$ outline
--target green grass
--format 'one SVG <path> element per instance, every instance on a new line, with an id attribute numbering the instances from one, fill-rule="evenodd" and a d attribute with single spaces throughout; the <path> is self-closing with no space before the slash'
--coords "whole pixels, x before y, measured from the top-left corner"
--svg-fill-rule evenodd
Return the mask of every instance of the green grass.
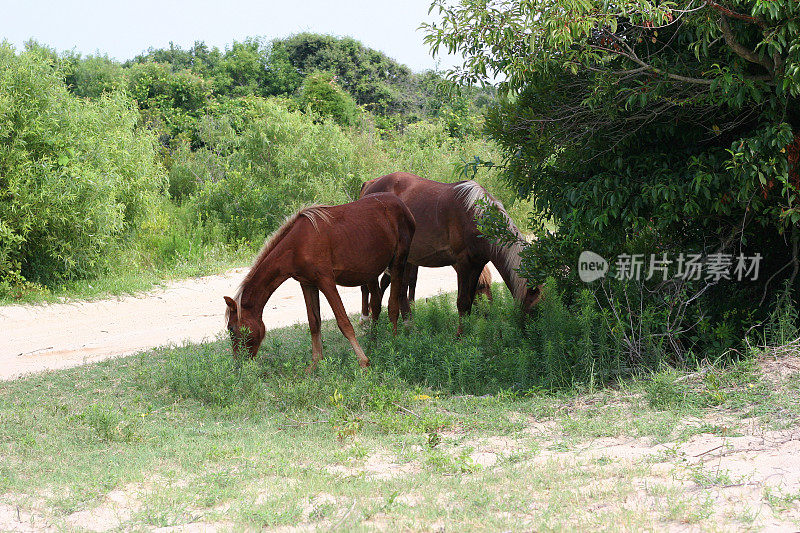
<path id="1" fill-rule="evenodd" d="M 218 521 L 228 528 L 275 527 L 300 523 L 325 529 L 511 530 L 659 529 L 674 523 L 714 528 L 713 492 L 739 478 L 725 470 L 696 469 L 685 474 L 696 487 L 691 491 L 675 490 L 668 481 L 643 486 L 639 480 L 651 479 L 650 465 L 677 457 L 657 451 L 639 460 L 575 453 L 599 439 L 624 437 L 650 447 L 662 442 L 678 446 L 695 433 L 681 420 L 725 408 L 735 415 L 797 420 L 795 388 L 784 394 L 767 387 L 754 366 L 710 370 L 677 381 L 675 372 L 592 390 L 580 386 L 555 391 L 517 390 L 484 375 L 490 394 L 466 394 L 474 383 L 426 371 L 425 345 L 449 339 L 449 351 L 483 358 L 499 349 L 478 334 L 483 317 L 473 317 L 460 341 L 454 338 L 455 311 L 444 309 L 446 299 L 419 306 L 414 320 L 394 339 L 385 321 L 360 336 L 374 365 L 365 372 L 358 368 L 349 346 L 331 322 L 323 325 L 326 358 L 312 377 L 305 374 L 311 349 L 305 324 L 269 332 L 257 360 L 235 361 L 226 340 L 154 351 L 64 371 L 44 373 L 0 384 L 0 495 L 26 519 L 34 516 L 64 530 L 81 525 L 103 510 L 114 516 L 114 526 L 126 530 Z M 767 495 L 778 509 L 790 506 L 794 496 Z M 441 335 L 428 336 L 432 322 L 443 328 Z"/>

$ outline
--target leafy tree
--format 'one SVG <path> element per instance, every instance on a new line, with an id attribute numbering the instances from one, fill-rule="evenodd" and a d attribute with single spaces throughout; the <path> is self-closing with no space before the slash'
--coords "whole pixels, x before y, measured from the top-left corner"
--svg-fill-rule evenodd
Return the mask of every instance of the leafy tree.
<path id="1" fill-rule="evenodd" d="M 211 77 L 211 73 L 216 69 L 223 55 L 217 47 L 210 48 L 202 41 L 196 41 L 190 49 L 185 50 L 171 42 L 168 49 L 159 49 L 151 48 L 145 53 L 139 55 L 123 64 L 124 69 L 138 63 L 160 63 L 170 65 L 173 71 L 188 70 L 207 79 Z"/>
<path id="2" fill-rule="evenodd" d="M 203 61 L 195 52 L 198 48 L 198 46 L 205 47 L 202 43 L 196 41 L 194 49 L 184 50 L 179 46 L 170 41 L 168 49 L 161 49 L 149 48 L 147 53 L 138 55 L 131 61 L 126 64 L 126 68 L 135 63 L 157 63 L 168 64 L 172 67 L 173 71 L 187 70 L 195 70 Z"/>
<path id="3" fill-rule="evenodd" d="M 400 87 L 412 79 L 411 71 L 380 52 L 366 47 L 357 40 L 350 38 L 337 38 L 332 36 L 306 33 L 302 33 L 277 42 L 286 50 L 289 61 L 305 76 L 317 71 L 329 72 L 335 76 L 341 87 L 353 96 L 357 103 L 376 113 L 396 113 L 408 110 L 409 102 Z"/>
<path id="4" fill-rule="evenodd" d="M 288 52 L 284 44 L 279 40 L 275 40 L 270 44 L 269 53 L 266 63 L 267 74 L 263 90 L 263 95 L 285 95 L 295 93 L 302 83 L 303 78 L 297 68 L 290 61 Z"/>
<path id="5" fill-rule="evenodd" d="M 466 61 L 447 75 L 456 82 L 479 83 L 500 77 L 499 90 L 506 97 L 487 116 L 487 130 L 505 148 L 505 177 L 524 195 L 531 195 L 541 212 L 558 224 L 558 234 L 542 233 L 529 249 L 523 267 L 533 279 L 541 281 L 549 272 L 575 280 L 574 271 L 561 265 L 575 265 L 580 249 L 591 249 L 612 256 L 624 250 L 760 253 L 765 256 L 760 285 L 714 283 L 707 295 L 734 294 L 758 303 L 767 290 L 763 280 L 780 271 L 797 283 L 800 195 L 797 156 L 800 145 L 800 3 L 790 0 L 621 0 L 462 1 L 454 7 L 437 0 L 432 6 L 442 15 L 442 22 L 426 26 L 426 39 L 434 51 L 460 52 Z M 713 308 L 714 298 L 705 300 Z"/>
<path id="6" fill-rule="evenodd" d="M 255 94 L 261 94 L 261 88 L 266 85 L 267 69 L 266 65 L 268 53 L 262 42 L 258 39 L 250 38 L 242 42 L 233 42 L 231 48 L 227 50 L 213 73 L 215 91 L 221 94 L 233 96 L 239 96 Z"/>
<path id="7" fill-rule="evenodd" d="M 89 56 L 85 58 L 76 57 L 72 59 L 70 71 L 65 77 L 68 88 L 78 96 L 96 98 L 105 93 L 109 93 L 124 87 L 124 73 L 120 64 L 105 56 Z"/>
<path id="8" fill-rule="evenodd" d="M 160 132 L 162 144 L 168 145 L 172 138 L 179 136 L 190 138 L 195 134 L 198 117 L 204 112 L 211 94 L 211 89 L 207 81 L 188 70 L 173 72 L 168 64 L 152 63 L 137 63 L 126 69 L 127 91 L 138 103 L 146 123 L 152 128 Z"/>

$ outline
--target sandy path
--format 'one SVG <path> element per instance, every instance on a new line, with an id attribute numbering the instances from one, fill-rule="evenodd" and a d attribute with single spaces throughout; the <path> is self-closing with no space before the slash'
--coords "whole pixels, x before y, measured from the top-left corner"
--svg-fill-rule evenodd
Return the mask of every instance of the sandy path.
<path id="1" fill-rule="evenodd" d="M 247 269 L 241 268 L 220 275 L 170 282 L 163 287 L 140 295 L 88 302 L 81 301 L 37 306 L 2 306 L 0 312 L 0 380 L 11 379 L 28 373 L 70 367 L 166 345 L 210 340 L 223 330 L 224 295 L 232 295 Z M 308 320 L 300 286 L 291 278 L 275 292 L 264 311 L 264 320 L 269 330 Z M 456 290 L 455 271 L 450 267 L 434 269 L 421 268 L 416 293 L 418 298 Z M 360 312 L 360 288 L 339 287 L 340 294 L 348 313 Z M 323 319 L 334 318 L 325 299 L 321 297 Z M 501 280 L 497 272 L 493 270 L 494 280 Z"/>

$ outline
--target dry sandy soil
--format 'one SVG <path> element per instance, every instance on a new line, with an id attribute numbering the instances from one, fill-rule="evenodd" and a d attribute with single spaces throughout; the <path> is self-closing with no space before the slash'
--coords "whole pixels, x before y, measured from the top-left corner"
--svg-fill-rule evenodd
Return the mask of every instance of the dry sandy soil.
<path id="1" fill-rule="evenodd" d="M 88 302 L 78 301 L 46 305 L 0 306 L 2 329 L 0 336 L 0 380 L 16 378 L 27 373 L 66 368 L 167 345 L 210 340 L 224 330 L 223 317 L 225 307 L 222 296 L 233 294 L 247 269 L 242 267 L 219 275 L 169 282 L 162 287 L 143 294 Z M 290 279 L 275 292 L 264 311 L 264 321 L 269 330 L 307 321 L 306 310 L 299 284 Z M 456 278 L 453 268 L 421 268 L 416 293 L 421 298 L 456 290 Z M 360 288 L 340 287 L 339 292 L 349 313 L 360 313 Z M 323 319 L 334 318 L 326 300 L 321 297 Z M 493 271 L 495 281 L 501 279 L 497 272 Z"/>

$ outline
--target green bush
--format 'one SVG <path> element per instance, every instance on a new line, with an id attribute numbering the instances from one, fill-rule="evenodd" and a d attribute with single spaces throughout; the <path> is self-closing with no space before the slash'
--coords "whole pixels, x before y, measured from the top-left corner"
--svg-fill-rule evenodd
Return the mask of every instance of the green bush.
<path id="1" fill-rule="evenodd" d="M 175 180 L 171 185 L 176 190 L 191 177 L 179 182 L 177 178 L 188 173 L 199 181 L 198 190 L 191 202 L 202 219 L 222 222 L 229 242 L 244 239 L 259 243 L 289 215 L 302 206 L 313 202 L 344 203 L 356 198 L 362 180 L 355 156 L 355 146 L 344 132 L 332 122 L 317 123 L 302 113 L 290 111 L 281 100 L 252 97 L 249 101 L 251 108 L 236 130 L 227 116 L 207 118 L 201 123 L 200 134 L 205 147 L 191 156 L 195 161 L 180 162 L 181 175 L 174 166 L 170 176 Z M 203 167 L 210 170 L 191 172 L 201 158 L 205 163 Z"/>
<path id="2" fill-rule="evenodd" d="M 151 135 L 137 127 L 138 113 L 128 98 L 119 93 L 107 94 L 91 102 L 68 94 L 61 75 L 44 57 L 35 53 L 16 54 L 9 45 L 0 45 L 0 280 L 11 281 L 27 280 L 48 285 L 97 274 L 107 265 L 112 245 L 135 223 L 145 217 L 153 200 L 163 189 L 163 172 L 155 157 L 154 142 Z"/>
<path id="3" fill-rule="evenodd" d="M 169 65 L 149 62 L 134 64 L 125 70 L 128 94 L 135 100 L 142 111 L 142 116 L 146 124 L 161 135 L 161 141 L 166 145 L 174 137 L 188 139 L 195 135 L 198 118 L 205 113 L 211 94 L 211 87 L 208 81 L 188 70 L 173 71 Z"/>
<path id="4" fill-rule="evenodd" d="M 89 56 L 83 59 L 76 59 L 75 63 L 70 72 L 66 76 L 66 83 L 69 89 L 77 96 L 96 98 L 103 94 L 113 92 L 124 87 L 125 79 L 122 66 L 105 56 Z"/>
<path id="5" fill-rule="evenodd" d="M 299 100 L 302 109 L 309 109 L 323 117 L 329 117 L 342 126 L 351 126 L 357 124 L 359 117 L 359 109 L 354 99 L 338 86 L 334 77 L 328 73 L 316 72 L 307 76 L 300 90 Z"/>

